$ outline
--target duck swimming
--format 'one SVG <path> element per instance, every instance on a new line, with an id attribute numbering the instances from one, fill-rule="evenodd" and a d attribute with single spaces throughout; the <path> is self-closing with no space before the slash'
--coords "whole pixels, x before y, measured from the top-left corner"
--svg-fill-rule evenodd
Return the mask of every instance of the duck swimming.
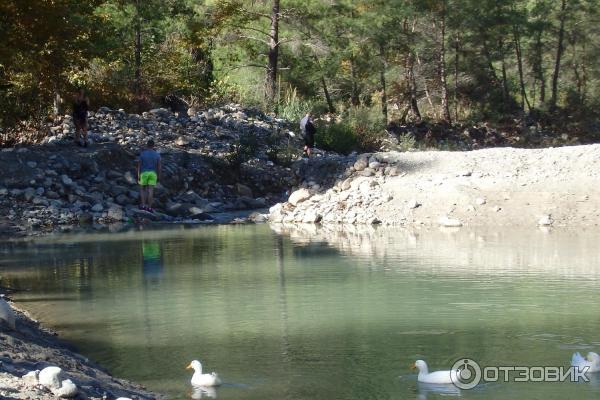
<path id="1" fill-rule="evenodd" d="M 442 371 L 429 372 L 428 367 L 425 361 L 421 360 L 417 360 L 410 368 L 415 369 L 415 368 L 419 370 L 418 379 L 417 377 L 418 382 L 433 384 L 451 384 L 459 381 L 457 371 L 450 370 Z"/>
<path id="2" fill-rule="evenodd" d="M 191 379 L 191 384 L 195 386 L 209 387 L 218 386 L 222 384 L 222 382 L 217 373 L 213 372 L 209 374 L 202 374 L 202 364 L 197 360 L 193 360 L 185 369 L 194 369 L 194 373 Z"/>

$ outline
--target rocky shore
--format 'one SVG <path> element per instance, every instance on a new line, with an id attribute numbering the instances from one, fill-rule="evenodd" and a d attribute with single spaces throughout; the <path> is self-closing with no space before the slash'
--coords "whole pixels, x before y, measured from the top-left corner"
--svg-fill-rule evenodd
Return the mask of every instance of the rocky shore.
<path id="1" fill-rule="evenodd" d="M 238 214 L 230 212 L 264 208 L 284 199 L 286 190 L 297 183 L 292 168 L 292 152 L 298 153 L 298 139 L 289 134 L 284 121 L 232 105 L 221 108 L 199 111 L 190 110 L 186 115 L 174 114 L 164 109 L 151 110 L 140 115 L 102 108 L 89 116 L 89 138 L 87 147 L 79 147 L 73 142 L 74 126 L 70 116 L 60 117 L 47 125 L 48 135 L 42 144 L 33 146 L 19 146 L 0 150 L 0 231 L 3 235 L 18 236 L 50 231 L 67 231 L 81 227 L 86 229 L 142 222 L 180 223 L 223 222 L 235 219 Z M 155 192 L 157 213 L 138 211 L 139 195 L 136 179 L 136 159 L 141 149 L 150 137 L 154 140 L 163 160 L 163 177 Z"/>
<path id="2" fill-rule="evenodd" d="M 465 152 L 390 152 L 360 155 L 343 159 L 344 167 L 333 185 L 324 187 L 308 177 L 298 189 L 293 192 L 287 200 L 270 208 L 269 220 L 274 223 L 336 223 L 353 224 L 418 225 L 454 227 L 468 226 L 572 226 L 596 226 L 600 224 L 600 144 L 556 148 L 536 149 L 496 148 Z"/>
<path id="3" fill-rule="evenodd" d="M 105 371 L 88 359 L 75 352 L 64 343 L 60 341 L 54 333 L 42 327 L 24 312 L 15 310 L 16 320 L 15 330 L 11 328 L 4 320 L 0 319 L 0 399 L 14 400 L 18 399 L 29 400 L 54 400 L 60 397 L 49 388 L 23 377 L 32 371 L 41 370 L 46 367 L 55 366 L 62 369 L 60 379 L 69 379 L 77 386 L 77 394 L 68 398 L 110 400 L 119 398 L 138 399 L 160 399 L 165 398 L 158 394 L 150 392 L 139 386 L 125 380 L 112 377 Z"/>
<path id="4" fill-rule="evenodd" d="M 598 225 L 598 173 L 599 145 L 586 145 L 541 149 L 495 148 L 464 152 L 425 151 L 417 152 L 386 152 L 344 156 L 317 150 L 311 159 L 298 158 L 302 145 L 295 124 L 233 105 L 202 111 L 191 109 L 186 114 L 175 114 L 161 108 L 138 115 L 103 107 L 89 116 L 89 147 L 77 147 L 73 141 L 74 126 L 70 116 L 60 117 L 47 125 L 47 136 L 40 145 L 0 149 L 0 235 L 14 237 L 53 231 L 124 229 L 142 224 L 190 223 L 264 222 L 265 212 L 271 206 L 268 219 L 272 222 L 463 226 L 468 225 L 551 225 Z M 136 157 L 150 137 L 163 157 L 163 177 L 156 191 L 156 213 L 138 210 L 139 194 L 136 179 Z"/>

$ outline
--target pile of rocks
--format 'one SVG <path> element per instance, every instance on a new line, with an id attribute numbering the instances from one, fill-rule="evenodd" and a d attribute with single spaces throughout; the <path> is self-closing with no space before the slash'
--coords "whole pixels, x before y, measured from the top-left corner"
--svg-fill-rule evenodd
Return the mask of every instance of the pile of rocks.
<path id="1" fill-rule="evenodd" d="M 338 165 L 342 165 L 346 168 L 335 176 L 335 183 L 331 186 L 324 187 L 313 182 L 305 182 L 303 187 L 293 192 L 285 203 L 277 204 L 269 209 L 269 221 L 276 222 L 328 223 L 332 222 L 354 224 L 377 224 L 381 222 L 375 211 L 377 207 L 388 202 L 393 199 L 393 195 L 383 190 L 382 186 L 388 178 L 398 176 L 401 172 L 398 160 L 392 157 L 391 153 L 377 153 L 349 156 L 343 161 L 338 160 Z M 329 175 L 329 182 L 333 177 Z"/>
<path id="2" fill-rule="evenodd" d="M 178 222 L 196 222 L 214 219 L 209 213 L 226 213 L 231 211 L 263 208 L 282 200 L 288 188 L 299 183 L 290 165 L 279 163 L 272 155 L 282 143 L 294 149 L 301 149 L 301 145 L 293 141 L 285 122 L 251 110 L 244 110 L 235 104 L 219 108 L 200 111 L 190 109 L 186 115 L 174 114 L 165 109 L 157 109 L 138 115 L 103 107 L 89 115 L 89 146 L 85 148 L 74 146 L 74 123 L 69 115 L 57 119 L 48 126 L 48 135 L 43 145 L 2 149 L 0 153 L 0 209 L 5 217 L 0 219 L 0 232 L 14 234 L 90 223 L 97 224 L 142 220 Z M 136 179 L 136 158 L 148 138 L 153 138 L 162 157 L 163 175 L 155 193 L 158 212 L 152 214 L 138 209 L 139 195 Z M 244 136 L 252 138 L 252 147 L 243 159 L 232 157 Z"/>

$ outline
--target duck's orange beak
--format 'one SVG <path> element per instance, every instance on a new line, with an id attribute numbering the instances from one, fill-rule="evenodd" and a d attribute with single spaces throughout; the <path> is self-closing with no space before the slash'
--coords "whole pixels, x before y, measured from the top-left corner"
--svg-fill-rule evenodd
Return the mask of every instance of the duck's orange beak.
<path id="1" fill-rule="evenodd" d="M 410 365 L 410 367 L 412 370 L 417 369 L 416 363 L 414 363 Z"/>
<path id="2" fill-rule="evenodd" d="M 191 363 L 185 368 L 188 369 L 192 369 L 193 368 Z"/>

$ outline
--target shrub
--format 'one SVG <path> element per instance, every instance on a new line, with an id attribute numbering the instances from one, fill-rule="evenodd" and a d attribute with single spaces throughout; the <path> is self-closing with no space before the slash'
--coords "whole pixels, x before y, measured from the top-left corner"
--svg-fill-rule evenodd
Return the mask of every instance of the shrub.
<path id="1" fill-rule="evenodd" d="M 239 140 L 230 145 L 230 150 L 226 157 L 227 160 L 231 166 L 237 170 L 240 168 L 243 163 L 256 156 L 258 149 L 258 141 L 255 135 L 249 132 L 245 132 L 240 135 Z"/>
<path id="2" fill-rule="evenodd" d="M 281 166 L 288 167 L 290 166 L 297 155 L 298 151 L 297 147 L 292 144 L 288 135 L 287 139 L 287 143 L 283 144 L 279 144 L 281 140 L 278 134 L 273 134 L 268 137 L 266 141 L 267 147 L 266 154 L 268 159 L 274 163 Z"/>
<path id="3" fill-rule="evenodd" d="M 319 124 L 316 137 L 317 146 L 326 150 L 347 154 L 353 151 L 369 152 L 381 150 L 380 149 L 386 136 L 385 125 L 379 110 L 362 107 L 358 107 L 351 109 L 342 116 L 340 121 L 336 121 Z"/>
<path id="4" fill-rule="evenodd" d="M 416 144 L 416 140 L 413 134 L 411 133 L 404 133 L 399 136 L 399 142 L 398 146 L 400 151 L 408 151 L 414 149 L 415 149 Z"/>
<path id="5" fill-rule="evenodd" d="M 356 136 L 359 148 L 362 151 L 370 152 L 379 150 L 385 136 L 385 125 L 381 113 L 376 109 L 364 107 L 356 107 L 349 110 L 347 118 L 348 124 Z"/>
<path id="6" fill-rule="evenodd" d="M 358 141 L 355 133 L 350 126 L 343 122 L 332 122 L 327 124 L 319 124 L 316 136 L 316 144 L 318 147 L 328 151 L 332 151 L 343 154 L 348 154 L 353 151 L 358 149 Z"/>

